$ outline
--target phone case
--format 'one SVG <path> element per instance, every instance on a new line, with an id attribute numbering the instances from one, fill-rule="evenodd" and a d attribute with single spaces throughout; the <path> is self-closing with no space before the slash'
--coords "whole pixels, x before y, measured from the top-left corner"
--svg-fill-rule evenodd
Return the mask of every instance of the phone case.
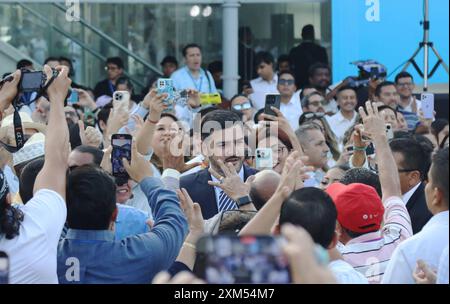
<path id="1" fill-rule="evenodd" d="M 164 94 L 164 93 L 168 95 L 168 97 L 163 101 L 168 107 L 167 111 L 169 111 L 173 109 L 173 104 L 175 96 L 175 91 L 173 85 L 173 80 L 168 78 L 159 78 L 157 82 L 157 93 L 160 94 Z"/>
<path id="2" fill-rule="evenodd" d="M 421 96 L 421 108 L 425 119 L 433 119 L 434 117 L 434 94 L 430 93 L 423 93 Z"/>
<path id="3" fill-rule="evenodd" d="M 280 109 L 280 95 L 276 94 L 268 94 L 267 96 L 266 94 L 264 113 L 266 114 L 274 116 L 278 116 L 277 115 L 271 108 L 272 107 L 276 107 L 274 108 Z"/>
<path id="4" fill-rule="evenodd" d="M 268 148 L 257 148 L 256 151 L 255 159 L 256 163 L 256 167 L 258 170 L 271 169 L 273 168 L 273 155 L 272 157 L 273 152 L 272 149 Z"/>
<path id="5" fill-rule="evenodd" d="M 129 92 L 125 91 L 115 91 L 113 95 L 113 105 L 114 109 L 122 110 L 123 111 L 128 112 L 129 103 L 130 99 L 130 95 Z"/>

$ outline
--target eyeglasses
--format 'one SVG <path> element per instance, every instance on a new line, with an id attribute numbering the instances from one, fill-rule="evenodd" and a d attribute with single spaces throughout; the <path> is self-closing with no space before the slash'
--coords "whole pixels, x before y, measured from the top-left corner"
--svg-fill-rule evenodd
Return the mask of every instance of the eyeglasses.
<path id="1" fill-rule="evenodd" d="M 279 79 L 278 84 L 281 85 L 293 85 L 295 84 L 295 80 L 289 79 L 290 80 L 284 79 Z"/>
<path id="2" fill-rule="evenodd" d="M 251 102 L 247 102 L 242 104 L 237 104 L 232 106 L 234 110 L 239 111 L 251 109 L 252 107 L 250 103 Z"/>
<path id="3" fill-rule="evenodd" d="M 325 116 L 325 113 L 321 112 L 318 112 L 314 113 L 308 113 L 304 114 L 305 119 L 322 118 Z"/>
<path id="4" fill-rule="evenodd" d="M 112 70 L 117 70 L 120 68 L 116 67 L 110 66 L 106 66 L 104 67 L 105 71 Z"/>

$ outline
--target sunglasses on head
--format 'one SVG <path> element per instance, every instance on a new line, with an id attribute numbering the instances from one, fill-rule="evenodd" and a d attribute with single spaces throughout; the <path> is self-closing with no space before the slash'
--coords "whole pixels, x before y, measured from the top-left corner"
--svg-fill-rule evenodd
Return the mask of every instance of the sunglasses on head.
<path id="1" fill-rule="evenodd" d="M 242 104 L 237 104 L 232 106 L 234 110 L 239 111 L 251 109 L 252 107 L 250 103 L 251 102 L 246 102 Z"/>

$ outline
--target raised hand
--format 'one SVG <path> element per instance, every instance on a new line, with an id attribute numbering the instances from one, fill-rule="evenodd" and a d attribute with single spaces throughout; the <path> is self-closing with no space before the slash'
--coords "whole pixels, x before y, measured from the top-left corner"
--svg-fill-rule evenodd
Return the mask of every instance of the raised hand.
<path id="1" fill-rule="evenodd" d="M 235 201 L 242 197 L 249 195 L 252 181 L 254 180 L 254 176 L 249 177 L 246 182 L 243 182 L 240 177 L 236 172 L 235 168 L 232 163 L 225 164 L 220 160 L 218 160 L 218 164 L 223 172 L 224 176 L 221 175 L 211 167 L 209 168 L 209 172 L 216 178 L 221 182 L 208 181 L 209 185 L 218 187 L 224 191 L 229 197 Z"/>
<path id="2" fill-rule="evenodd" d="M 5 82 L 0 89 L 0 111 L 3 111 L 7 109 L 11 104 L 14 100 L 18 93 L 18 85 L 20 81 L 21 76 L 21 72 L 22 71 L 18 70 L 16 72 L 11 75 L 12 79 L 11 81 L 5 81 Z"/>
<path id="3" fill-rule="evenodd" d="M 55 79 L 50 85 L 47 89 L 47 93 L 49 97 L 51 103 L 57 102 L 63 105 L 69 91 L 72 82 L 68 75 L 69 71 L 67 67 L 63 66 L 59 66 L 55 69 L 59 72 L 57 77 Z M 44 68 L 45 73 L 47 74 L 52 71 L 49 66 L 45 65 Z"/>
<path id="4" fill-rule="evenodd" d="M 363 121 L 364 128 L 364 132 L 368 133 L 371 138 L 382 136 L 386 136 L 385 121 L 381 116 L 378 111 L 378 107 L 374 105 L 369 101 L 366 104 L 366 110 L 362 107 L 359 108 L 359 112 L 361 117 Z"/>
<path id="5" fill-rule="evenodd" d="M 165 142 L 163 155 L 162 158 L 163 165 L 163 169 L 174 169 L 182 173 L 187 171 L 202 164 L 201 162 L 197 162 L 189 164 L 186 164 L 184 160 L 183 147 L 183 135 L 178 133 L 175 137 Z"/>
<path id="6" fill-rule="evenodd" d="M 198 203 L 194 203 L 185 188 L 180 189 L 182 190 L 176 190 L 177 195 L 180 201 L 180 205 L 187 219 L 189 226 L 189 230 L 192 235 L 194 233 L 199 236 L 204 233 L 204 220 L 202 214 L 200 205 Z"/>

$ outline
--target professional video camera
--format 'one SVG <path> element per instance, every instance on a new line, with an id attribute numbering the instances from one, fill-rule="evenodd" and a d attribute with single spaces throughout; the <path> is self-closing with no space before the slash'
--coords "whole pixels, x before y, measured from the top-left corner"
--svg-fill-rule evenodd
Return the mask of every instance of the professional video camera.
<path id="1" fill-rule="evenodd" d="M 371 79 L 380 79 L 385 78 L 387 74 L 387 70 L 385 66 L 373 60 L 364 60 L 359 61 L 351 62 L 351 64 L 356 65 L 359 71 L 358 76 L 352 77 L 347 77 L 348 85 L 355 88 L 363 87 L 368 85 Z"/>

